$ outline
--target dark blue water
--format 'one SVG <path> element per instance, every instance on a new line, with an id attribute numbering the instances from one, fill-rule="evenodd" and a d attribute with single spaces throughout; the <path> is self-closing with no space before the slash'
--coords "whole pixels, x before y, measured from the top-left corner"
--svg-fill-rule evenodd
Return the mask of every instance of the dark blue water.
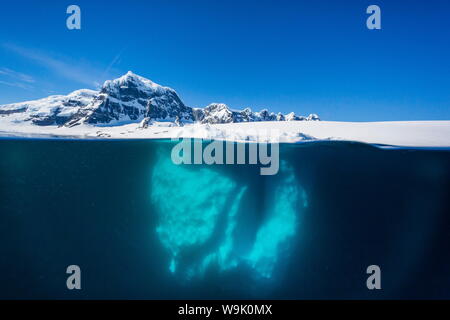
<path id="1" fill-rule="evenodd" d="M 356 298 L 450 298 L 450 150 L 383 149 L 363 144 L 336 142 L 284 145 L 280 149 L 280 172 L 274 176 L 260 176 L 260 165 L 173 165 L 170 160 L 171 141 L 73 141 L 51 140 L 0 140 L 0 298 L 93 298 L 153 299 L 276 298 L 302 299 L 325 298 L 337 299 Z M 78 264 L 82 271 L 82 291 L 66 289 L 66 267 Z M 381 267 L 381 290 L 368 290 L 366 269 L 370 264 Z"/>

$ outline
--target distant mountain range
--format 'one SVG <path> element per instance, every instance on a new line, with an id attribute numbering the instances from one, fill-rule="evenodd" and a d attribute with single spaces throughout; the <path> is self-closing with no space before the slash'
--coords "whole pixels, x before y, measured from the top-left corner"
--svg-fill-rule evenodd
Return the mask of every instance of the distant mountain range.
<path id="1" fill-rule="evenodd" d="M 132 123 L 140 123 L 143 128 L 148 127 L 154 121 L 169 121 L 181 126 L 185 123 L 206 123 L 211 124 L 264 121 L 316 121 L 320 120 L 316 114 L 312 114 L 306 117 L 297 115 L 292 112 L 286 115 L 280 113 L 276 114 L 265 109 L 256 113 L 248 108 L 239 111 L 230 109 L 227 105 L 220 103 L 213 103 L 204 108 L 192 108 L 185 105 L 173 89 L 161 86 L 147 79 L 129 72 L 118 79 L 106 81 L 99 91 L 84 89 L 75 91 L 66 96 L 58 95 L 37 100 L 5 105 L 0 106 L 0 117 L 14 117 L 14 121 L 30 122 L 35 125 L 44 126 L 61 126 L 72 127 L 82 124 L 88 124 L 101 126 L 118 125 Z"/>

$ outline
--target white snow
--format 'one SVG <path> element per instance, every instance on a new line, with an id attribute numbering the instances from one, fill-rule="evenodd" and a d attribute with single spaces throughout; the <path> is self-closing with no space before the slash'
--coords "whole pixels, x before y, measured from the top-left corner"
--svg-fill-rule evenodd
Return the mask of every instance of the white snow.
<path id="1" fill-rule="evenodd" d="M 294 112 L 290 112 L 292 113 L 287 114 L 285 118 L 286 121 L 293 121 L 295 117 L 295 113 Z"/>
<path id="2" fill-rule="evenodd" d="M 389 122 L 342 122 L 320 121 L 316 114 L 312 114 L 307 117 L 297 116 L 292 112 L 286 115 L 270 113 L 265 108 L 259 112 L 253 112 L 248 107 L 242 111 L 233 110 L 223 103 L 214 103 L 203 109 L 193 108 L 194 116 L 189 112 L 190 108 L 183 105 L 174 90 L 159 85 L 130 71 L 122 77 L 106 81 L 100 92 L 84 89 L 75 91 L 66 96 L 57 95 L 37 100 L 0 106 L 0 137 L 10 137 L 93 138 L 136 139 L 167 139 L 178 137 L 229 140 L 234 141 L 262 141 L 290 143 L 327 140 L 338 141 L 354 141 L 382 145 L 413 147 L 450 147 L 450 121 L 411 121 Z M 95 125 L 87 124 L 94 121 L 85 121 L 96 111 L 107 116 Z M 63 126 L 46 126 L 46 124 L 66 124 Z M 148 110 L 157 112 L 153 115 L 146 114 Z M 124 93 L 120 88 L 131 87 Z M 102 107 L 107 98 L 108 106 Z"/>
<path id="3" fill-rule="evenodd" d="M 2 106 L 1 111 L 9 111 L 25 109 L 26 111 L 8 116 L 14 121 L 24 121 L 32 117 L 42 117 L 54 115 L 55 111 L 59 110 L 56 114 L 61 117 L 69 117 L 79 111 L 80 105 L 63 105 L 71 101 L 84 105 L 89 104 L 98 92 L 87 89 L 80 89 L 82 90 L 77 90 L 67 95 L 55 95 L 36 100 L 10 104 Z"/>
<path id="4" fill-rule="evenodd" d="M 328 140 L 339 141 L 353 141 L 376 144 L 411 147 L 450 147 L 450 121 L 412 121 L 390 122 L 343 122 L 321 121 L 306 121 L 254 122 L 219 124 L 187 124 L 183 127 L 178 127 L 168 123 L 154 122 L 146 129 L 139 127 L 140 123 L 135 123 L 118 126 L 103 126 L 79 125 L 71 128 L 52 126 L 37 126 L 28 122 L 14 121 L 9 117 L 0 117 L 0 136 L 33 137 L 90 138 L 137 139 L 165 139 L 178 137 L 212 139 L 239 141 L 278 141 L 288 143 Z"/>
<path id="5" fill-rule="evenodd" d="M 173 91 L 173 89 L 166 87 L 164 87 L 150 80 L 133 73 L 132 71 L 128 71 L 126 74 L 119 78 L 112 80 L 108 80 L 104 83 L 103 88 L 107 88 L 111 91 L 115 90 L 115 88 L 120 87 L 125 88 L 127 83 L 131 80 L 135 80 L 134 83 L 138 86 L 138 90 L 147 92 L 150 91 L 160 92 L 170 90 L 168 91 Z"/>

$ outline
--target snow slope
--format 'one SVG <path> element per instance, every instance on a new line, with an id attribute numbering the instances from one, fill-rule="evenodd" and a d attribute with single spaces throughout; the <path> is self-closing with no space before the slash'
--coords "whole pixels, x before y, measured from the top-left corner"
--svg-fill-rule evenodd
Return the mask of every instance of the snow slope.
<path id="1" fill-rule="evenodd" d="M 11 104 L 0 107 L 0 117 L 9 117 L 9 119 L 15 122 L 24 122 L 29 121 L 36 125 L 44 125 L 55 124 L 59 125 L 63 124 L 72 116 L 78 112 L 80 108 L 84 107 L 90 104 L 97 93 L 99 92 L 87 89 L 83 89 L 72 92 L 66 96 L 62 95 L 56 95 L 37 100 Z"/>
<path id="2" fill-rule="evenodd" d="M 222 139 L 236 141 L 275 141 L 290 143 L 322 140 L 345 141 L 353 141 L 396 146 L 415 147 L 450 147 L 450 121 L 415 121 L 393 122 L 353 122 L 305 121 L 255 122 L 219 124 L 188 124 L 180 128 L 173 123 L 161 122 L 155 122 L 147 128 L 142 128 L 138 123 L 134 123 L 121 126 L 101 127 L 84 124 L 75 127 L 37 126 L 22 122 L 12 123 L 4 118 L 0 118 L 0 136 L 7 137 L 52 137 L 75 138 L 101 138 L 124 139 L 163 139 L 181 137 L 212 139 Z"/>

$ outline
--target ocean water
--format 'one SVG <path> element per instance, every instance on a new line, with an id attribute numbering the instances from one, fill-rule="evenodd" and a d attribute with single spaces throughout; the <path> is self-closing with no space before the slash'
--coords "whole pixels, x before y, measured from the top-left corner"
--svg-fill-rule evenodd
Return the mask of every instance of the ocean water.
<path id="1" fill-rule="evenodd" d="M 2 139 L 0 146 L 0 298 L 63 299 L 365 299 L 450 298 L 450 149 L 394 149 L 349 142 L 318 142 L 303 144 L 284 144 L 280 146 L 280 171 L 274 176 L 260 176 L 261 165 L 174 165 L 169 155 L 175 142 L 161 140 L 109 141 Z M 70 264 L 81 267 L 81 290 L 68 290 L 66 269 Z M 366 268 L 377 264 L 381 270 L 381 290 L 368 290 Z"/>

